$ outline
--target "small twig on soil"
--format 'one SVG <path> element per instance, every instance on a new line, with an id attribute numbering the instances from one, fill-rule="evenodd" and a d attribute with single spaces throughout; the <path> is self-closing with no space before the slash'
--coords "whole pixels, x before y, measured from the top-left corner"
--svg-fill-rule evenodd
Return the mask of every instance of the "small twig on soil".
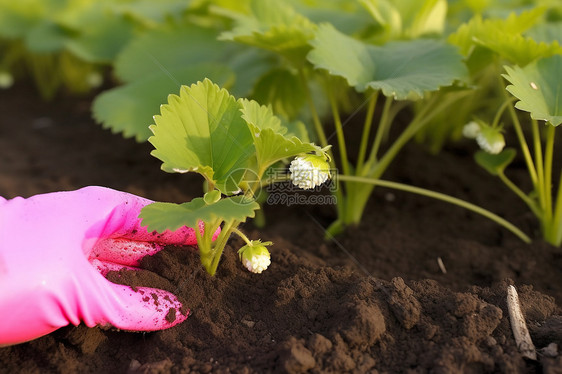
<path id="1" fill-rule="evenodd" d="M 523 357 L 534 360 L 537 359 L 536 351 L 528 330 L 526 324 L 524 317 L 521 310 L 517 292 L 514 286 L 510 285 L 507 290 L 507 304 L 511 325 L 516 343 L 517 346 Z"/>
<path id="2" fill-rule="evenodd" d="M 447 274 L 447 271 L 443 262 L 441 258 L 442 257 L 437 257 L 437 262 L 439 267 L 443 274 Z"/>

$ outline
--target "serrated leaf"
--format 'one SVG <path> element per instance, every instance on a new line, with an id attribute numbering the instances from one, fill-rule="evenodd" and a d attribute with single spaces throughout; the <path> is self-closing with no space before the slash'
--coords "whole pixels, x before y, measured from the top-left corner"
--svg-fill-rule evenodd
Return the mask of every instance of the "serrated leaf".
<path id="1" fill-rule="evenodd" d="M 166 230 L 174 231 L 183 226 L 194 227 L 198 227 L 198 222 L 213 223 L 221 221 L 234 221 L 243 222 L 248 218 L 253 218 L 255 215 L 255 211 L 259 209 L 259 204 L 242 196 L 235 196 L 228 198 L 224 198 L 213 204 L 207 204 L 203 198 L 196 198 L 187 203 L 179 204 L 157 202 L 146 206 L 142 210 L 139 217 L 142 219 L 142 226 L 148 226 L 148 231 L 155 231 L 162 232 Z"/>
<path id="2" fill-rule="evenodd" d="M 95 98 L 92 107 L 93 117 L 106 128 L 111 128 L 113 132 L 121 132 L 124 137 L 134 137 L 138 142 L 145 141 L 153 134 L 148 127 L 153 121 L 154 114 L 159 112 L 160 106 L 165 103 L 170 92 L 177 92 L 179 83 L 184 84 L 194 83 L 207 77 L 223 86 L 232 80 L 233 73 L 226 67 L 209 64 L 184 67 L 178 69 L 151 75 L 130 83 L 103 92 Z M 172 75 L 173 79 L 169 78 L 168 73 Z"/>
<path id="3" fill-rule="evenodd" d="M 222 193 L 228 195 L 239 191 L 238 184 L 242 178 L 251 158 L 255 153 L 251 135 L 247 125 L 240 115 L 241 104 L 224 89 L 220 88 L 206 79 L 188 87 L 183 85 L 179 95 L 169 95 L 168 104 L 161 106 L 161 114 L 154 117 L 155 125 L 149 127 L 155 135 L 148 139 L 156 148 L 151 154 L 163 161 L 162 169 L 168 172 L 183 172 L 194 171 L 200 173 L 209 181 L 213 182 Z"/>
<path id="4" fill-rule="evenodd" d="M 562 49 L 557 42 L 547 44 L 543 42 L 539 43 L 530 38 L 515 34 L 507 34 L 502 31 L 497 30 L 488 32 L 485 39 L 481 39 L 475 38 L 474 40 L 481 45 L 495 52 L 505 59 L 521 66 L 525 66 L 532 61 L 542 57 L 547 57 L 557 53 L 562 53 Z"/>
<path id="5" fill-rule="evenodd" d="M 281 123 L 280 119 L 274 115 L 269 107 L 259 105 L 256 101 L 240 100 L 242 107 L 242 118 L 248 123 L 254 142 L 259 169 L 264 170 L 268 167 L 276 162 L 289 157 L 293 157 L 301 153 L 316 152 L 322 153 L 322 149 L 311 143 L 303 143 L 300 139 L 295 136 L 283 136 L 288 131 Z"/>
<path id="6" fill-rule="evenodd" d="M 352 87 L 361 92 L 371 88 L 376 90 L 380 89 L 385 96 L 392 96 L 399 100 L 422 98 L 425 93 L 435 91 L 442 87 L 450 86 L 457 80 L 463 79 L 467 74 L 466 68 L 454 47 L 434 40 L 418 40 L 387 43 L 383 46 L 369 45 L 341 33 L 328 24 L 324 24 L 319 27 L 316 38 L 312 41 L 313 49 L 308 56 L 309 61 L 317 68 L 325 69 L 331 74 L 345 78 Z"/>
<path id="7" fill-rule="evenodd" d="M 282 135 L 287 133 L 287 128 L 282 125 L 280 118 L 274 115 L 271 108 L 267 106 L 261 105 L 257 102 L 253 100 L 240 99 L 242 118 L 246 120 L 249 123 L 261 130 L 268 128 Z"/>
<path id="8" fill-rule="evenodd" d="M 536 59 L 553 55 L 562 51 L 558 43 L 554 42 L 548 44 L 542 41 L 537 41 L 522 34 L 539 21 L 544 12 L 544 8 L 538 7 L 518 14 L 512 13 L 505 19 L 484 19 L 479 15 L 472 18 L 468 23 L 461 25 L 457 31 L 449 37 L 449 41 L 460 48 L 462 54 L 467 56 L 473 51 L 475 46 L 481 46 L 491 50 L 502 57 L 516 64 L 523 66 Z"/>
<path id="9" fill-rule="evenodd" d="M 250 5 L 250 14 L 246 15 L 237 14 L 234 19 L 235 26 L 232 30 L 222 33 L 219 39 L 232 40 L 279 53 L 296 62 L 303 60 L 306 53 L 309 49 L 308 41 L 314 36 L 315 24 L 302 15 L 296 12 L 288 3 L 274 0 L 251 0 Z"/>
<path id="10" fill-rule="evenodd" d="M 461 52 L 465 56 L 469 54 L 476 40 L 484 41 L 488 39 L 487 35 L 491 33 L 497 34 L 498 31 L 506 35 L 519 35 L 533 26 L 540 18 L 544 13 L 544 8 L 537 7 L 531 10 L 525 11 L 518 15 L 512 13 L 505 19 L 500 19 L 494 18 L 484 20 L 481 15 L 477 14 L 468 22 L 460 26 L 457 31 L 449 36 L 449 41 L 460 48 Z"/>
<path id="11" fill-rule="evenodd" d="M 548 122 L 555 127 L 562 123 L 562 79 L 562 55 L 556 55 L 551 57 L 540 59 L 522 68 L 516 66 L 512 67 L 506 66 L 507 74 L 502 75 L 512 84 L 505 87 L 511 94 L 519 99 L 515 106 L 520 110 L 529 112 L 532 118 L 536 120 L 543 120 Z"/>
<path id="12" fill-rule="evenodd" d="M 474 156 L 477 163 L 491 174 L 495 176 L 503 172 L 506 167 L 513 161 L 516 155 L 516 150 L 511 148 L 507 148 L 498 154 L 491 154 L 485 151 L 481 150 L 477 151 Z"/>

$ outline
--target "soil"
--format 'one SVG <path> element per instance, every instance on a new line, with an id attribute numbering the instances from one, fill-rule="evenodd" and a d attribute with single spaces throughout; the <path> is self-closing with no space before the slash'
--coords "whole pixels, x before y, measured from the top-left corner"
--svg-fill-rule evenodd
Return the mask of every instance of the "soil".
<path id="1" fill-rule="evenodd" d="M 242 267 L 235 252 L 242 244 L 237 238 L 230 241 L 215 278 L 210 276 L 201 268 L 195 248 L 170 247 L 142 261 L 140 272 L 111 272 L 106 276 L 113 282 L 162 288 L 175 293 L 192 312 L 186 321 L 171 329 L 150 333 L 133 333 L 71 325 L 28 343 L 0 349 L 0 372 L 40 373 L 44 372 L 223 373 L 346 373 L 493 373 L 562 373 L 562 359 L 556 347 L 562 345 L 562 313 L 556 302 L 562 301 L 562 251 L 541 241 L 536 221 L 523 204 L 472 161 L 473 143 L 461 142 L 448 145 L 439 155 L 430 155 L 414 142 L 406 147 L 384 178 L 448 193 L 485 207 L 512 221 L 535 239 L 529 246 L 487 219 L 451 205 L 416 195 L 376 188 L 360 225 L 331 241 L 323 240 L 324 229 L 335 217 L 331 206 L 292 205 L 265 205 L 266 227 L 258 229 L 250 223 L 242 228 L 254 239 L 273 240 L 271 267 L 262 274 L 251 274 Z M 40 100 L 30 87 L 20 86 L 0 93 L 0 196 L 10 198 L 98 184 L 162 201 L 182 202 L 201 195 L 202 180 L 196 175 L 171 175 L 159 170 L 159 161 L 149 155 L 152 147 L 111 133 L 93 122 L 89 110 L 92 97 L 77 98 L 63 95 L 48 104 Z M 511 284 L 516 285 L 533 341 L 539 351 L 537 362 L 523 358 L 516 347 L 506 308 L 506 288 Z M 509 176 L 525 187 L 526 175 L 522 163 L 514 163 Z"/>

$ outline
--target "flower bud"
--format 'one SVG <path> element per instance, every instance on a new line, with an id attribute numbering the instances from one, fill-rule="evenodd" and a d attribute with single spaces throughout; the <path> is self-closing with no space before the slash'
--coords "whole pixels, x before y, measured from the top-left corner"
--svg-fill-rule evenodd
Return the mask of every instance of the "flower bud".
<path id="1" fill-rule="evenodd" d="M 322 184 L 331 177 L 329 164 L 323 156 L 313 155 L 309 155 L 302 157 L 296 157 L 291 163 L 289 168 L 290 172 L 290 178 L 295 185 L 303 189 L 311 189 Z"/>
<path id="2" fill-rule="evenodd" d="M 14 79 L 12 75 L 9 72 L 5 71 L 0 71 L 0 89 L 6 89 L 10 88 L 13 84 L 14 83 Z"/>
<path id="3" fill-rule="evenodd" d="M 100 87 L 103 83 L 103 75 L 98 72 L 90 72 L 86 77 L 87 82 L 90 87 L 92 88 L 96 88 Z"/>
<path id="4" fill-rule="evenodd" d="M 477 136 L 476 140 L 481 149 L 491 154 L 496 154 L 500 153 L 503 149 L 505 145 L 505 141 L 500 129 L 491 127 L 484 127 Z"/>
<path id="5" fill-rule="evenodd" d="M 464 125 L 462 132 L 463 136 L 469 139 L 476 139 L 476 138 L 481 131 L 481 127 L 477 122 L 473 121 L 472 121 Z"/>
<path id="6" fill-rule="evenodd" d="M 246 245 L 238 251 L 239 257 L 244 266 L 252 273 L 260 273 L 268 268 L 271 262 L 270 258 L 270 254 L 266 247 L 267 246 L 273 244 L 270 242 L 266 242 L 262 243 L 258 240 L 259 241 L 251 241 L 251 244 Z"/>

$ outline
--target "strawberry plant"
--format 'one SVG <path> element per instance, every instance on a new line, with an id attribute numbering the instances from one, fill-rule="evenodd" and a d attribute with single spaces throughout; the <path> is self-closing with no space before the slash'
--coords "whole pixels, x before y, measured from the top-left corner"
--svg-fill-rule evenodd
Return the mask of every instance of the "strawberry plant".
<path id="1" fill-rule="evenodd" d="M 429 139 L 440 131 L 433 124 L 459 105 L 473 99 L 473 90 L 469 83 L 474 64 L 464 65 L 462 40 L 466 38 L 463 26 L 457 31 L 458 37 L 448 37 L 457 47 L 444 40 L 447 3 L 443 1 L 401 2 L 396 3 L 363 1 L 352 5 L 344 1 L 321 5 L 264 0 L 244 2 L 236 6 L 221 2 L 209 2 L 202 13 L 193 12 L 191 17 L 157 27 L 135 38 L 118 56 L 114 64 L 116 75 L 126 84 L 101 94 L 94 103 L 94 114 L 97 119 L 114 130 L 142 141 L 150 136 L 147 123 L 166 95 L 179 85 L 210 78 L 240 96 L 246 96 L 266 104 L 284 120 L 284 126 L 306 140 L 309 136 L 327 152 L 322 157 L 329 161 L 331 170 L 339 169 L 335 194 L 338 217 L 327 230 L 328 238 L 360 222 L 367 202 L 376 184 L 412 191 L 456 203 L 486 215 L 507 227 L 524 240 L 529 241 L 527 236 L 501 218 L 471 204 L 422 189 L 380 180 L 400 151 L 412 138 Z M 365 107 L 362 137 L 358 145 L 348 144 L 342 115 L 359 106 Z M 410 121 L 393 140 L 388 136 L 400 117 Z M 337 145 L 338 161 L 328 146 L 333 137 Z M 522 16 L 534 19 L 541 12 L 537 10 Z M 326 132 L 330 122 L 336 131 L 331 135 Z M 198 147 L 198 142 L 192 142 L 189 147 Z"/>
<path id="2" fill-rule="evenodd" d="M 290 134 L 280 119 L 273 114 L 270 108 L 245 99 L 236 99 L 225 90 L 206 79 L 190 86 L 182 86 L 179 96 L 170 94 L 167 104 L 162 106 L 160 115 L 154 116 L 155 125 L 150 127 L 154 135 L 148 139 L 155 148 L 152 154 L 163 162 L 162 167 L 163 171 L 179 173 L 196 172 L 204 178 L 207 191 L 204 196 L 183 204 L 157 203 L 149 205 L 142 210 L 141 217 L 150 230 L 164 231 L 168 229 L 173 230 L 185 225 L 192 227 L 202 226 L 202 232 L 196 231 L 202 264 L 211 275 L 215 274 L 221 255 L 232 232 L 241 236 L 247 245 L 240 249 L 240 258 L 250 271 L 262 272 L 269 257 L 265 248 L 270 242 L 250 241 L 237 227 L 248 218 L 253 218 L 260 207 L 256 200 L 262 186 L 286 179 L 279 175 L 273 180 L 267 178 L 266 172 L 271 166 L 301 154 L 313 154 L 320 158 L 327 159 L 326 150 Z M 214 239 L 213 235 L 220 228 L 220 232 Z"/>

